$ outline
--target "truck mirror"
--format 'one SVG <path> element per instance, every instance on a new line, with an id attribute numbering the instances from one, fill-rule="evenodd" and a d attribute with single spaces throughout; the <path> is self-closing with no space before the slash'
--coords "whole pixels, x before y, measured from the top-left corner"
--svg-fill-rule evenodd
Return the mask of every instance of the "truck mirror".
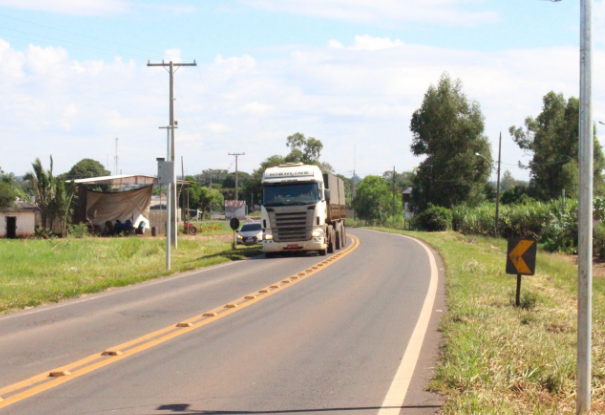
<path id="1" fill-rule="evenodd" d="M 325 196 L 325 198 L 329 203 L 330 199 L 330 189 L 326 189 L 324 190 Z"/>

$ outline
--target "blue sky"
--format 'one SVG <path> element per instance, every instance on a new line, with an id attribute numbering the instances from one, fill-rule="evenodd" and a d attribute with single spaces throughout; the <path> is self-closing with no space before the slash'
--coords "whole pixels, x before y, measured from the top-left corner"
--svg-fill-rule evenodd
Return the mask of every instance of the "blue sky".
<path id="1" fill-rule="evenodd" d="M 167 73 L 144 66 L 148 59 L 198 60 L 198 68 L 183 68 L 177 75 L 178 154 L 184 156 L 189 174 L 208 168 L 233 168 L 228 152 L 245 151 L 240 168 L 251 172 L 265 158 L 276 153 L 286 154 L 285 137 L 297 131 L 321 139 L 325 146 L 322 158 L 344 174 L 356 165 L 360 174 L 379 174 L 395 165 L 398 170 L 410 170 L 421 161 L 410 154 L 409 118 L 421 102 L 424 91 L 445 71 L 462 80 L 468 97 L 479 101 L 486 117 L 486 131 L 496 149 L 498 131 L 503 131 L 503 159 L 516 177 L 527 178 L 527 172 L 515 166 L 518 160 L 527 160 L 507 134 L 508 126 L 522 124 L 525 117 L 539 113 L 542 96 L 551 90 L 577 96 L 579 1 L 482 0 L 257 0 L 223 1 L 46 0 L 0 0 L 0 90 L 5 98 L 1 110 L 0 167 L 18 174 L 25 173 L 36 156 L 45 162 L 52 153 L 60 173 L 85 156 L 104 162 L 113 155 L 113 137 L 120 137 L 122 172 L 154 174 L 155 158 L 164 151 L 164 133 L 156 128 L 167 123 Z M 605 9 L 603 1 L 595 1 L 595 74 L 605 62 Z M 595 118 L 605 118 L 605 84 L 595 78 Z"/>

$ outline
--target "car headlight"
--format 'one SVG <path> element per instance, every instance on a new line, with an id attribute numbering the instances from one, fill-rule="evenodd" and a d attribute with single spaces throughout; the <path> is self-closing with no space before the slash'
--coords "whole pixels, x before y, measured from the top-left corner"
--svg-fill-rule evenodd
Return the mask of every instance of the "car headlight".
<path id="1" fill-rule="evenodd" d="M 238 235 L 239 240 L 240 239 L 242 239 L 244 238 L 240 235 Z"/>
<path id="2" fill-rule="evenodd" d="M 258 234 L 257 237 L 258 239 L 262 239 L 262 232 Z"/>
<path id="3" fill-rule="evenodd" d="M 312 236 L 315 237 L 323 237 L 324 235 L 324 231 L 321 229 L 317 229 L 312 231 Z"/>

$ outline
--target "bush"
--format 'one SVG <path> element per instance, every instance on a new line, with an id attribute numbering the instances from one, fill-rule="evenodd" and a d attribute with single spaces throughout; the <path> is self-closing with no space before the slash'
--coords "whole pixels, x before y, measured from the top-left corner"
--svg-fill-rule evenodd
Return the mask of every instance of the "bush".
<path id="1" fill-rule="evenodd" d="M 424 211 L 413 219 L 413 225 L 416 229 L 433 232 L 434 231 L 445 231 L 452 220 L 452 214 L 450 210 L 446 208 L 430 205 L 429 208 Z"/>
<path id="2" fill-rule="evenodd" d="M 73 225 L 69 225 L 68 230 L 68 235 L 71 237 L 76 238 L 78 239 L 83 238 L 89 235 L 89 231 L 87 223 L 80 223 Z"/>

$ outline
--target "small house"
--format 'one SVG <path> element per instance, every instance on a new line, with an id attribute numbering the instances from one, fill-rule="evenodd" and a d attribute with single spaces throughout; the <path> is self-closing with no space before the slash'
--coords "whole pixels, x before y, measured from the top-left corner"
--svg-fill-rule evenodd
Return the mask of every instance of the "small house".
<path id="1" fill-rule="evenodd" d="M 35 232 L 36 216 L 37 207 L 29 202 L 18 200 L 12 206 L 0 208 L 0 238 L 24 238 L 34 236 Z"/>

